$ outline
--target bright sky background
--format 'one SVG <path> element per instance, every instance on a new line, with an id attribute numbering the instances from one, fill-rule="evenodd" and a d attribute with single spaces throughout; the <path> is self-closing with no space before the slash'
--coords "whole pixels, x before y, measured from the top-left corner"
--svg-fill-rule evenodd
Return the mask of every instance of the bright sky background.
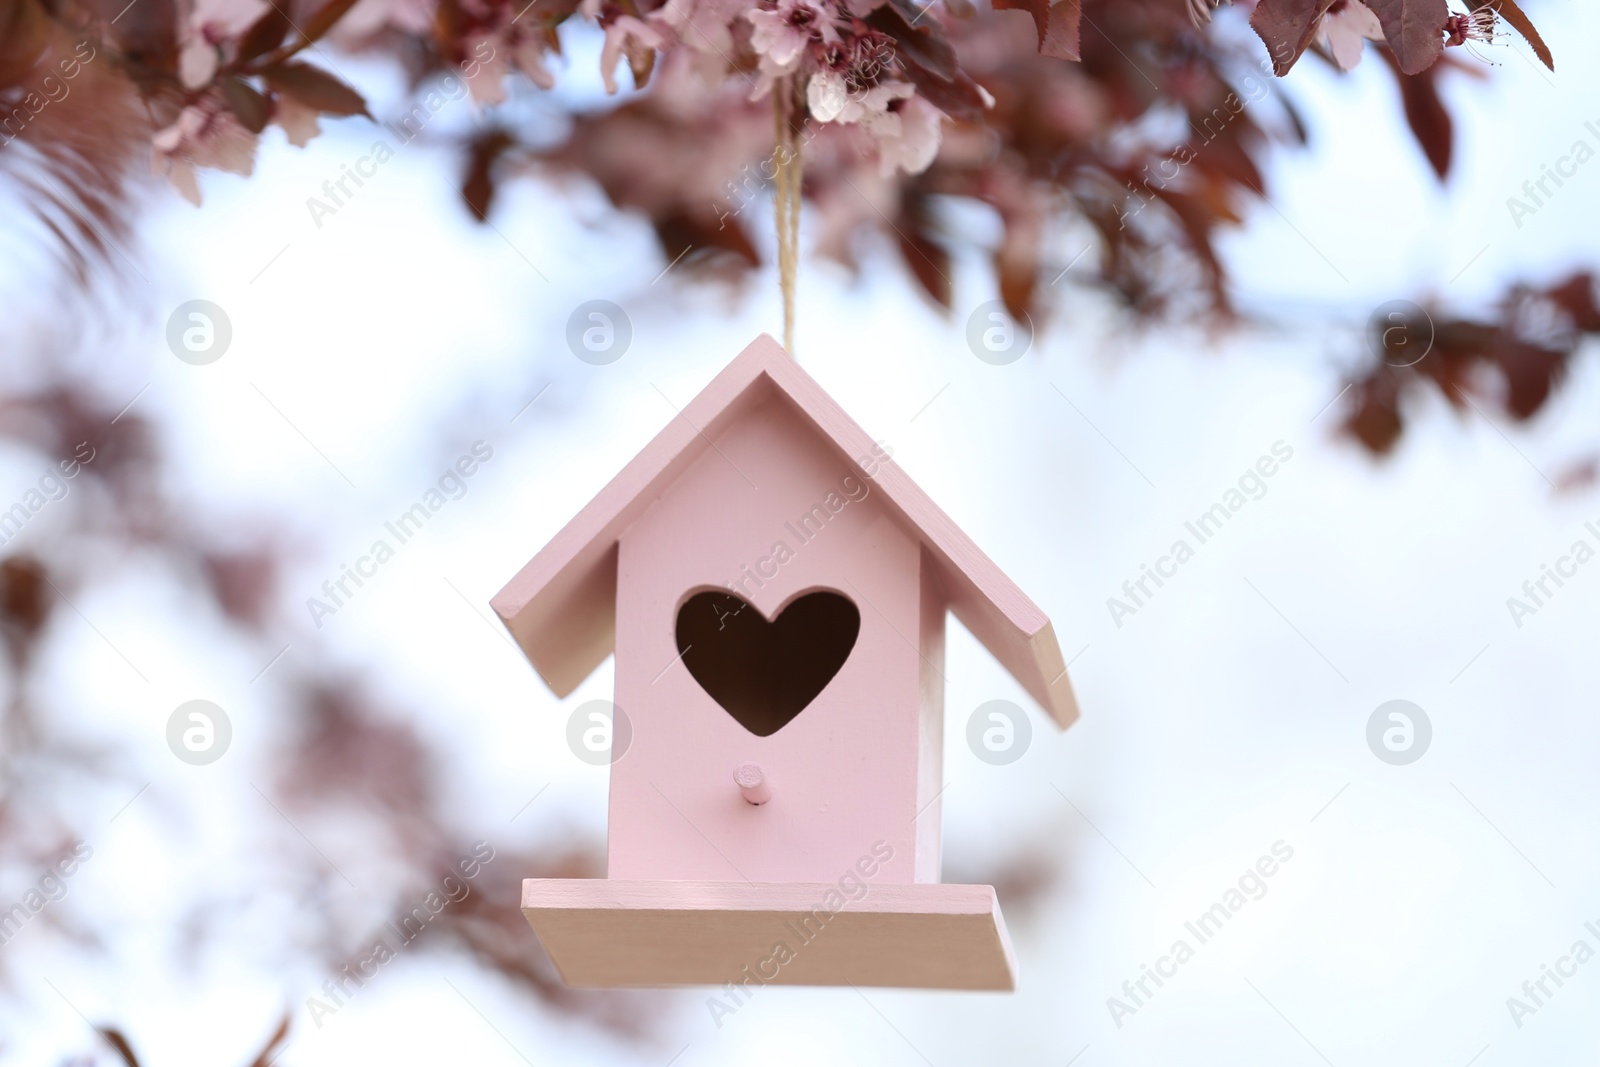
<path id="1" fill-rule="evenodd" d="M 92 1018 L 124 1019 L 157 1067 L 242 1060 L 287 1000 L 297 1013 L 285 1067 L 381 1062 L 667 1064 L 881 1063 L 1482 1065 L 1585 1062 L 1600 1051 L 1600 961 L 1588 964 L 1518 1029 L 1505 1003 L 1580 938 L 1600 951 L 1600 799 L 1594 641 L 1600 563 L 1592 563 L 1518 629 L 1505 602 L 1600 518 L 1593 491 L 1556 495 L 1547 481 L 1600 450 L 1600 380 L 1591 353 L 1559 400 L 1530 427 L 1497 426 L 1422 403 L 1395 457 L 1376 463 L 1335 435 L 1342 370 L 1361 360 L 1359 326 L 1379 302 L 1429 292 L 1471 311 L 1515 279 L 1548 281 L 1600 256 L 1599 160 L 1517 229 L 1504 200 L 1580 138 L 1600 148 L 1600 70 L 1584 57 L 1600 19 L 1574 3 L 1528 5 L 1564 69 L 1535 69 L 1521 43 L 1493 49 L 1488 81 L 1446 78 L 1457 131 L 1457 170 L 1441 189 L 1402 127 L 1393 79 L 1372 59 L 1343 79 L 1309 60 L 1286 83 L 1317 137 L 1270 172 L 1271 199 L 1225 247 L 1242 302 L 1280 325 L 1216 339 L 1177 329 L 1133 335 L 1094 300 L 1067 290 L 1027 358 L 1002 368 L 975 360 L 962 338 L 968 311 L 994 295 L 980 261 L 958 264 L 956 313 L 941 322 L 882 248 L 859 283 L 821 262 L 802 267 L 799 360 L 1050 614 L 1076 682 L 1083 720 L 1061 735 L 1033 708 L 1034 746 L 1019 763 L 992 768 L 965 749 L 965 718 L 986 699 L 1029 699 L 959 626 L 948 655 L 945 878 L 955 882 L 1024 847 L 1059 877 L 1044 903 L 1006 911 L 1022 972 L 1015 996 L 768 989 L 718 1030 L 699 992 L 663 993 L 668 1019 L 645 1045 L 621 1045 L 537 1007 L 473 969 L 418 950 L 316 1029 L 302 1005 L 324 974 L 283 974 L 268 951 L 284 905 L 256 900 L 195 971 L 168 966 L 177 902 L 203 889 L 250 896 L 252 867 L 229 829 L 247 811 L 274 709 L 269 691 L 247 684 L 276 650 L 217 646 L 207 624 L 129 561 L 123 583 L 82 607 L 151 677 L 144 686 L 89 633 L 57 674 L 97 737 L 113 740 L 153 783 L 70 885 L 78 905 L 116 921 L 111 965 L 34 933 L 10 946 Z M 320 631 L 306 620 L 285 658 L 317 642 L 417 706 L 446 702 L 458 717 L 419 720 L 447 758 L 464 822 L 509 845 L 604 833 L 606 772 L 574 761 L 562 738 L 570 708 L 610 692 L 610 665 L 558 702 L 486 621 L 490 595 L 669 419 L 731 357 L 780 319 L 775 283 L 763 277 L 742 298 L 678 285 L 639 221 L 609 218 L 593 194 L 510 185 L 489 229 L 470 225 L 433 149 L 407 147 L 319 230 L 304 202 L 372 143 L 371 127 L 346 121 L 300 151 L 270 134 L 252 180 L 208 176 L 203 211 L 168 197 L 148 224 L 133 312 L 106 312 L 126 357 L 106 361 L 105 390 L 159 421 L 192 512 L 248 538 L 263 515 L 305 546 L 289 585 L 297 603 L 359 554 L 476 438 L 495 456 L 435 521 Z M 1294 457 L 1144 608 L 1117 627 L 1105 602 L 1280 440 Z M 1279 840 L 1294 850 L 1268 887 L 1119 1029 L 1106 1005 Z M 42 1063 L 93 1047 L 83 1023 L 44 985 L 23 980 L 6 1062 Z M 237 750 L 206 770 L 173 761 L 160 730 L 172 708 L 199 695 L 230 709 Z M 196 297 L 226 308 L 235 340 L 220 362 L 196 368 L 172 359 L 160 336 L 168 309 Z M 597 297 L 623 305 L 635 331 L 624 359 L 600 368 L 576 361 L 563 343 L 571 309 Z M 1433 721 L 1432 749 L 1413 766 L 1389 767 L 1366 749 L 1365 723 L 1380 702 L 1414 700 Z M 38 474 L 9 452 L 0 468 L 0 500 L 9 505 Z M 437 429 L 466 400 L 480 417 L 460 443 L 438 444 Z M 593 48 L 575 50 L 566 92 L 593 94 Z M 367 922 L 385 906 L 380 891 L 348 902 L 352 921 Z M 1065 267 L 1082 245 L 1068 234 L 1050 252 Z M 376 71 L 349 72 L 383 100 Z M 13 301 L 29 266 L 10 259 Z M 512 825 L 509 817 L 546 782 L 550 788 Z"/>

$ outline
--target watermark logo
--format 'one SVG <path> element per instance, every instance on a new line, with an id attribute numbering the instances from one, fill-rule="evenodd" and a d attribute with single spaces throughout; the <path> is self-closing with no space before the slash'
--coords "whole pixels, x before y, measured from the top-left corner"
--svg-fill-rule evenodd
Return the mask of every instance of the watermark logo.
<path id="1" fill-rule="evenodd" d="M 966 338 L 970 349 L 981 361 L 997 366 L 1009 365 L 1023 357 L 1031 346 L 1034 330 L 1030 317 L 1025 314 L 1021 322 L 1014 321 L 1002 301 L 992 300 L 979 305 L 969 317 L 966 329 Z"/>
<path id="2" fill-rule="evenodd" d="M 1422 758 L 1430 746 L 1432 737 L 1431 721 L 1422 708 L 1411 701 L 1397 699 L 1388 701 L 1378 706 L 1369 718 L 1366 729 L 1367 742 L 1373 754 L 1386 763 L 1398 766 L 1408 765 Z"/>
<path id="3" fill-rule="evenodd" d="M 597 366 L 611 364 L 622 358 L 631 343 L 632 329 L 630 318 L 620 306 L 608 300 L 592 300 L 579 305 L 572 313 L 567 322 L 566 335 L 568 346 L 575 356 L 582 361 Z"/>
<path id="4" fill-rule="evenodd" d="M 721 1029 L 726 1018 L 736 1013 L 764 986 L 779 979 L 782 968 L 797 958 L 811 942 L 821 935 L 831 920 L 868 896 L 872 879 L 895 855 L 893 847 L 881 838 L 833 883 L 825 889 L 812 907 L 789 918 L 773 931 L 776 938 L 768 955 L 744 966 L 736 976 L 721 987 L 721 995 L 713 994 L 706 999 L 706 1007 L 717 1029 Z"/>
<path id="5" fill-rule="evenodd" d="M 73 456 L 45 469 L 38 479 L 36 485 L 27 489 L 19 500 L 0 513 L 0 546 L 8 544 L 17 537 L 34 516 L 50 504 L 65 499 L 70 490 L 69 481 L 77 476 L 83 467 L 95 458 L 96 450 L 85 441 L 80 443 L 75 450 Z"/>
<path id="6" fill-rule="evenodd" d="M 1124 618 L 1138 613 L 1169 580 L 1177 576 L 1181 566 L 1195 557 L 1197 548 L 1217 536 L 1228 522 L 1251 502 L 1262 499 L 1269 490 L 1268 481 L 1294 456 L 1294 448 L 1280 439 L 1239 476 L 1235 485 L 1224 490 L 1219 499 L 1194 519 L 1183 524 L 1186 532 L 1194 541 L 1181 537 L 1174 541 L 1167 553 L 1156 558 L 1153 569 L 1149 563 L 1142 563 L 1138 577 L 1123 581 L 1121 597 L 1108 597 L 1106 603 L 1111 619 L 1118 629 L 1122 628 Z"/>
<path id="7" fill-rule="evenodd" d="M 169 717 L 166 728 L 167 743 L 175 756 L 183 762 L 197 766 L 212 764 L 223 756 L 231 744 L 232 730 L 229 718 L 220 706 L 205 700 L 192 700 L 178 706 Z"/>
<path id="8" fill-rule="evenodd" d="M 220 359 L 230 346 L 232 336 L 231 321 L 225 311 L 216 303 L 206 300 L 197 299 L 188 301 L 178 306 L 169 317 L 166 328 L 166 340 L 171 351 L 181 360 L 192 365 L 207 365 Z"/>
<path id="9" fill-rule="evenodd" d="M 1573 542 L 1567 554 L 1557 557 L 1553 566 L 1542 562 L 1540 574 L 1523 582 L 1521 591 L 1525 598 L 1507 597 L 1508 612 L 1517 629 L 1522 628 L 1524 618 L 1537 613 L 1565 585 L 1565 581 L 1578 577 L 1579 567 L 1596 556 L 1596 550 L 1585 538 L 1579 538 Z M 1600 545 L 1600 526 L 1592 520 L 1585 523 L 1585 529 Z"/>
<path id="10" fill-rule="evenodd" d="M 50 904 L 62 900 L 68 893 L 67 881 L 76 873 L 81 862 L 93 857 L 93 849 L 86 842 L 80 841 L 53 863 L 46 871 L 23 895 L 21 899 L 8 908 L 0 911 L 0 945 L 4 945 L 15 939 L 30 921 Z"/>
<path id="11" fill-rule="evenodd" d="M 1140 963 L 1138 977 L 1125 980 L 1120 990 L 1121 996 L 1113 995 L 1106 1000 L 1108 1012 L 1117 1029 L 1123 1028 L 1125 1019 L 1138 1013 L 1170 979 L 1176 978 L 1181 967 L 1195 957 L 1198 949 L 1217 937 L 1250 902 L 1262 899 L 1269 891 L 1268 880 L 1278 873 L 1295 855 L 1294 848 L 1282 839 L 1271 844 L 1270 855 L 1263 854 L 1226 889 L 1218 900 L 1192 920 L 1184 923 L 1184 935 L 1175 939 L 1166 953 L 1156 958 L 1153 964 Z"/>
<path id="12" fill-rule="evenodd" d="M 395 558 L 398 549 L 416 537 L 431 518 L 451 502 L 461 500 L 469 491 L 469 480 L 494 457 L 494 447 L 479 439 L 452 466 L 445 468 L 435 483 L 412 505 L 393 520 L 383 523 L 388 536 L 375 539 L 365 554 L 356 558 L 354 565 L 342 562 L 339 574 L 324 581 L 321 588 L 322 596 L 307 597 L 306 604 L 309 616 L 316 629 L 323 628 L 325 619 L 346 607 L 366 582 L 375 578 L 383 565 Z"/>
<path id="13" fill-rule="evenodd" d="M 574 755 L 583 762 L 596 766 L 604 766 L 614 763 L 625 755 L 631 743 L 631 724 L 625 712 L 611 701 L 596 699 L 580 704 L 569 717 L 566 730 L 567 742 Z"/>
<path id="14" fill-rule="evenodd" d="M 969 747 L 977 758 L 986 763 L 998 766 L 1014 763 L 1024 755 L 1031 742 L 1032 730 L 1031 723 L 1025 711 L 1013 702 L 997 699 L 980 704 L 968 719 L 966 734 Z"/>
<path id="15" fill-rule="evenodd" d="M 1523 1028 L 1525 1019 L 1547 1006 L 1547 1002 L 1570 980 L 1578 977 L 1580 967 L 1596 956 L 1596 952 L 1586 939 L 1580 938 L 1574 942 L 1568 953 L 1556 958 L 1553 969 L 1549 963 L 1541 963 L 1539 977 L 1523 981 L 1521 995 L 1507 998 L 1507 1009 L 1517 1029 Z M 1600 943 L 1600 926 L 1592 921 L 1585 923 L 1585 932 Z"/>
<path id="16" fill-rule="evenodd" d="M 1397 299 L 1388 301 L 1378 306 L 1369 317 L 1367 325 L 1367 342 L 1373 354 L 1390 366 L 1403 368 L 1416 365 L 1430 352 L 1435 340 L 1435 327 L 1432 319 L 1424 309 L 1410 300 Z"/>
<path id="17" fill-rule="evenodd" d="M 463 857 L 423 898 L 395 920 L 385 922 L 369 949 L 360 950 L 360 954 L 323 983 L 320 996 L 314 994 L 306 999 L 306 1010 L 318 1029 L 322 1028 L 326 1017 L 336 1014 L 362 988 L 377 977 L 381 968 L 394 960 L 451 904 L 459 904 L 470 895 L 470 883 L 496 855 L 494 848 L 483 839 L 473 843 L 471 854 Z"/>
<path id="18" fill-rule="evenodd" d="M 1564 179 L 1572 180 L 1578 176 L 1579 169 L 1596 155 L 1596 149 L 1585 138 L 1578 138 L 1572 144 L 1567 154 L 1558 157 L 1553 163 L 1542 163 L 1539 174 L 1523 183 L 1520 190 L 1525 198 L 1508 197 L 1506 203 L 1510 218 L 1518 229 L 1522 228 L 1524 218 L 1535 214 L 1551 200 L 1565 184 Z M 1594 121 L 1585 122 L 1584 131 L 1600 144 L 1600 126 Z"/>

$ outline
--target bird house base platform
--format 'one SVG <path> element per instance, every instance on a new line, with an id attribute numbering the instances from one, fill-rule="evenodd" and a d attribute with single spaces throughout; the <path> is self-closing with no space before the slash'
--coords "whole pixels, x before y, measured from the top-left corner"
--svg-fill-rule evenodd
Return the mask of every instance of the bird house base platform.
<path id="1" fill-rule="evenodd" d="M 982 885 L 864 883 L 865 894 L 830 913 L 824 902 L 837 903 L 844 895 L 835 883 L 739 883 L 704 881 L 635 881 L 600 879 L 525 879 L 521 908 L 567 985 L 577 987 L 658 987 L 737 984 L 838 985 L 1013 991 L 1017 966 L 993 887 Z"/>

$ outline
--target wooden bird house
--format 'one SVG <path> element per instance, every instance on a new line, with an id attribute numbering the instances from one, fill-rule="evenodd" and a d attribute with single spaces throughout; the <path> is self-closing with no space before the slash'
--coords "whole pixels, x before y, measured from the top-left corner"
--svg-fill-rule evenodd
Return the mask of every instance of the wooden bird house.
<path id="1" fill-rule="evenodd" d="M 1008 579 L 774 340 L 763 334 L 711 382 L 494 597 L 493 606 L 547 685 L 564 697 L 614 652 L 616 704 L 631 725 L 631 744 L 610 768 L 608 873 L 605 879 L 528 879 L 522 909 L 566 982 L 577 987 L 763 983 L 1012 989 L 1015 961 L 992 887 L 940 883 L 945 618 L 952 612 L 1063 728 L 1077 717 L 1071 687 L 1049 619 Z"/>

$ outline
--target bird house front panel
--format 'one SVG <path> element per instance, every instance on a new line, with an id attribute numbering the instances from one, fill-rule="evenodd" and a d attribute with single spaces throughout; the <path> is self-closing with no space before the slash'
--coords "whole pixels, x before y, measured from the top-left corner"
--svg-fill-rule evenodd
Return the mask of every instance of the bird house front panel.
<path id="1" fill-rule="evenodd" d="M 874 882 L 937 880 L 937 824 L 918 846 L 918 809 L 939 777 L 937 742 L 928 744 L 924 719 L 938 717 L 925 675 L 943 668 L 927 656 L 942 656 L 942 604 L 930 611 L 921 544 L 905 527 L 870 477 L 885 455 L 846 456 L 773 391 L 710 431 L 711 443 L 619 537 L 616 616 L 616 700 L 633 724 L 631 748 L 611 767 L 609 878 L 828 883 L 870 867 Z"/>

